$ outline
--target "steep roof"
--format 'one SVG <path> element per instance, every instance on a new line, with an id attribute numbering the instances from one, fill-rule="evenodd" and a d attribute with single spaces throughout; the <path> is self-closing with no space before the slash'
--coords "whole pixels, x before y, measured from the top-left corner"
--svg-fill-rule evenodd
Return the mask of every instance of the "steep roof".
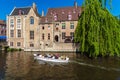
<path id="1" fill-rule="evenodd" d="M 15 8 L 11 14 L 11 16 L 22 14 L 20 15 L 27 15 L 29 12 L 31 8 L 32 7 L 25 7 L 23 8 Z"/>
<path id="2" fill-rule="evenodd" d="M 48 22 L 57 21 L 55 22 L 60 21 L 74 21 L 78 20 L 78 19 L 82 12 L 82 8 L 78 6 L 76 7 L 70 7 L 56 8 L 49 8 L 46 16 L 42 18 L 41 19 L 41 23 L 47 22 L 45 21 L 47 18 Z M 70 18 L 70 19 L 67 18 L 71 17 Z"/>
<path id="3" fill-rule="evenodd" d="M 15 8 L 11 14 L 11 16 L 22 15 L 28 15 L 29 12 L 31 8 L 34 8 L 32 7 L 25 7 L 21 8 Z M 34 11 L 36 15 L 36 16 L 40 17 L 39 13 L 36 11 Z"/>
<path id="4" fill-rule="evenodd" d="M 45 17 L 41 17 L 40 23 L 49 23 L 53 22 L 53 17 L 51 16 L 43 16 Z"/>
<path id="5" fill-rule="evenodd" d="M 0 25 L 5 25 L 5 21 L 1 20 L 0 21 Z"/>

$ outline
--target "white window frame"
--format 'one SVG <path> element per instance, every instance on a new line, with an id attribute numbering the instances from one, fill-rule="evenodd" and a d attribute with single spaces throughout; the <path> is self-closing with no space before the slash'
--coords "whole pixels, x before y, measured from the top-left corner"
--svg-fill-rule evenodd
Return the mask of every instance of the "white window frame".
<path id="1" fill-rule="evenodd" d="M 21 29 L 21 18 L 17 18 L 16 21 L 16 27 L 17 29 Z M 18 19 L 20 19 L 20 23 L 18 23 Z M 19 24 L 19 28 L 18 26 Z"/>
<path id="2" fill-rule="evenodd" d="M 14 24 L 14 18 L 10 18 L 9 22 L 10 24 L 9 25 L 10 29 L 14 29 L 15 25 Z M 13 20 L 13 23 L 11 23 L 11 20 Z M 12 25 L 14 26 L 11 26 Z"/>

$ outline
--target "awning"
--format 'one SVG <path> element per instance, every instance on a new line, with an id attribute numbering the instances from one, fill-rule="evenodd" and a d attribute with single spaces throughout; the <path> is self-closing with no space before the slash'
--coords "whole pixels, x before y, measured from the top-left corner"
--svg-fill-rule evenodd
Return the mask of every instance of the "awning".
<path id="1" fill-rule="evenodd" d="M 0 40 L 3 40 L 8 38 L 5 36 L 0 36 Z"/>

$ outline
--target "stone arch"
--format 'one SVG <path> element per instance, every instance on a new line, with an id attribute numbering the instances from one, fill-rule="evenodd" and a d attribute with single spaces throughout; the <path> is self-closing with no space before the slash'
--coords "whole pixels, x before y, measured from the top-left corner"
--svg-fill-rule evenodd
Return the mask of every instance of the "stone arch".
<path id="1" fill-rule="evenodd" d="M 58 35 L 55 35 L 55 38 L 54 38 L 57 43 L 59 40 L 59 39 Z"/>

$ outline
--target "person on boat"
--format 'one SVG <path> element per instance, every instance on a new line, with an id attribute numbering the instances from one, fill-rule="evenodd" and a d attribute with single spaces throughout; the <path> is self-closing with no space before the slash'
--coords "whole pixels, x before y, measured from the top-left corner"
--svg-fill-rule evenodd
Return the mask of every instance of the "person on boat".
<path id="1" fill-rule="evenodd" d="M 49 54 L 47 52 L 46 54 L 45 52 L 44 57 L 47 58 Z"/>
<path id="2" fill-rule="evenodd" d="M 61 56 L 57 53 L 56 56 L 59 57 Z"/>
<path id="3" fill-rule="evenodd" d="M 67 56 L 65 60 L 69 60 L 69 58 Z"/>
<path id="4" fill-rule="evenodd" d="M 58 59 L 58 56 L 55 54 L 54 53 L 52 58 L 57 59 Z"/>
<path id="5" fill-rule="evenodd" d="M 64 55 L 60 57 L 62 60 L 65 60 L 66 56 Z"/>
<path id="6" fill-rule="evenodd" d="M 42 55 L 38 53 L 37 56 Z"/>

